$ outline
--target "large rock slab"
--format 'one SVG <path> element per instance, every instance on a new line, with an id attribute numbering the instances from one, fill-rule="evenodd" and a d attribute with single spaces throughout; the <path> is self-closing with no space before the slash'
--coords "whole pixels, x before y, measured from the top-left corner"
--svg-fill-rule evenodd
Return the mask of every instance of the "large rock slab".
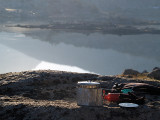
<path id="1" fill-rule="evenodd" d="M 160 69 L 156 68 L 158 69 L 152 69 L 154 70 L 147 75 L 148 77 L 160 80 Z"/>
<path id="2" fill-rule="evenodd" d="M 123 73 L 123 75 L 136 75 L 141 74 L 137 71 L 132 69 L 125 69 Z"/>

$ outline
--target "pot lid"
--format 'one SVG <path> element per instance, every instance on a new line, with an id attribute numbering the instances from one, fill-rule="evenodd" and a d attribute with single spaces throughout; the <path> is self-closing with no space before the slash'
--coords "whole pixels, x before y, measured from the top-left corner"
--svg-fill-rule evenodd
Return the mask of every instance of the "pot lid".
<path id="1" fill-rule="evenodd" d="M 100 85 L 100 83 L 96 82 L 86 81 L 82 81 L 77 83 L 80 85 Z"/>

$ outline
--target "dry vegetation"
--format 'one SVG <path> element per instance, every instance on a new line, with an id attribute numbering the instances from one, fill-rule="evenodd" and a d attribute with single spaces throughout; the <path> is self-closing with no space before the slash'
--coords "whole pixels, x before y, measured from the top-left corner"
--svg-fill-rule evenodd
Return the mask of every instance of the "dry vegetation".
<path id="1" fill-rule="evenodd" d="M 117 77 L 129 79 L 142 80 L 147 81 L 151 81 L 160 82 L 160 80 L 159 80 L 152 78 L 148 77 L 147 74 L 148 73 L 140 73 L 142 74 L 134 75 L 126 75 L 120 74 L 122 75 L 117 75 Z"/>

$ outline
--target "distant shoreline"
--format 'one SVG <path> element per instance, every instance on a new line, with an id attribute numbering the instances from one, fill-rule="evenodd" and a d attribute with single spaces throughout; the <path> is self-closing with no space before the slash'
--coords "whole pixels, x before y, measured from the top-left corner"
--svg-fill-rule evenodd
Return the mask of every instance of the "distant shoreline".
<path id="1" fill-rule="evenodd" d="M 72 23 L 74 24 L 70 23 L 71 24 L 63 23 L 56 23 L 54 24 L 35 25 L 25 25 L 21 24 L 13 25 L 4 25 L 7 27 L 17 27 L 21 28 L 38 29 L 36 28 L 41 29 L 46 29 L 57 30 L 72 31 L 76 32 L 81 31 L 100 32 L 106 34 L 110 34 L 123 35 L 127 35 L 144 34 L 160 34 L 160 29 L 151 28 L 147 27 L 143 28 L 139 28 L 132 25 L 126 25 L 110 24 L 98 24 L 90 23 L 92 24 L 86 23 L 76 23 L 78 24 Z"/>

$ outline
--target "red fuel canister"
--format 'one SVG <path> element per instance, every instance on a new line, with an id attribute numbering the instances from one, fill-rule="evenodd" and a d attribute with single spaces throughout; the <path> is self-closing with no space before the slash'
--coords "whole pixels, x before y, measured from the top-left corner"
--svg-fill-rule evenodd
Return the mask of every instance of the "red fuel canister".
<path id="1" fill-rule="evenodd" d="M 104 98 L 105 99 L 109 101 L 110 102 L 118 102 L 119 100 L 120 93 L 108 93 L 108 95 L 105 95 Z"/>

